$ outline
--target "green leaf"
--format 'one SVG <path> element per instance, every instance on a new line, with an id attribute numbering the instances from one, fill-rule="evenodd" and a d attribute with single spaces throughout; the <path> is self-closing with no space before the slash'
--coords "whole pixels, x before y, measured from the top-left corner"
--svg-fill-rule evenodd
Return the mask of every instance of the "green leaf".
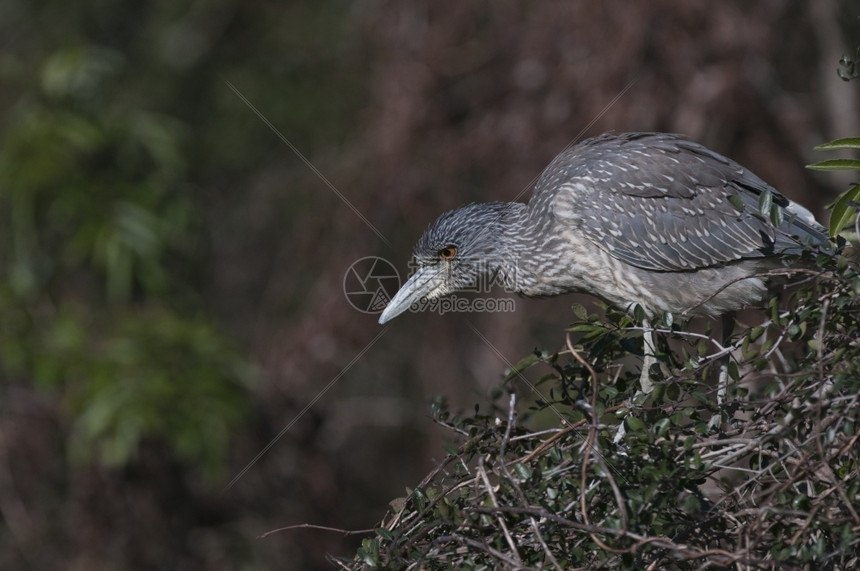
<path id="1" fill-rule="evenodd" d="M 765 328 L 761 326 L 755 326 L 750 330 L 749 337 L 750 341 L 754 342 L 765 332 Z"/>
<path id="2" fill-rule="evenodd" d="M 731 195 L 727 197 L 729 201 L 736 210 L 740 211 L 744 211 L 744 204 L 741 198 L 737 195 Z"/>
<path id="3" fill-rule="evenodd" d="M 506 381 L 516 377 L 522 372 L 534 364 L 541 361 L 541 356 L 535 353 L 531 353 L 519 361 L 507 374 L 505 378 Z"/>
<path id="4" fill-rule="evenodd" d="M 818 145 L 813 148 L 816 150 L 822 151 L 844 149 L 860 149 L 860 137 L 849 137 L 847 138 L 842 138 Z"/>
<path id="5" fill-rule="evenodd" d="M 740 381 L 740 376 L 738 368 L 737 362 L 733 361 L 730 361 L 727 367 L 727 372 L 730 378 L 735 381 Z"/>
<path id="6" fill-rule="evenodd" d="M 806 166 L 806 168 L 813 170 L 860 170 L 860 160 L 856 159 L 832 159 L 818 162 Z"/>
<path id="7" fill-rule="evenodd" d="M 765 217 L 769 217 L 771 213 L 771 209 L 773 204 L 773 194 L 769 191 L 766 190 L 761 193 L 759 197 L 758 204 L 759 212 Z"/>
<path id="8" fill-rule="evenodd" d="M 572 310 L 577 319 L 584 321 L 588 320 L 588 312 L 586 308 L 582 304 L 578 303 L 574 303 L 571 307 Z"/>
<path id="9" fill-rule="evenodd" d="M 514 467 L 518 477 L 523 480 L 527 480 L 531 478 L 532 472 L 528 466 L 520 462 L 518 462 Z"/>
<path id="10" fill-rule="evenodd" d="M 626 420 L 628 426 L 632 432 L 640 432 L 644 430 L 645 426 L 644 422 L 640 419 L 633 416 L 629 416 Z"/>
<path id="11" fill-rule="evenodd" d="M 831 236 L 835 236 L 844 228 L 852 223 L 857 214 L 858 210 L 856 205 L 852 204 L 860 201 L 860 185 L 854 185 L 838 197 L 836 201 L 832 204 L 832 212 L 829 225 L 829 232 Z"/>
<path id="12" fill-rule="evenodd" d="M 670 418 L 662 418 L 656 422 L 653 428 L 654 432 L 659 436 L 661 436 L 667 431 L 670 426 L 671 422 Z"/>
<path id="13" fill-rule="evenodd" d="M 783 208 L 778 205 L 772 205 L 769 213 L 769 217 L 771 222 L 774 226 L 779 227 L 782 225 L 784 218 L 784 213 Z"/>

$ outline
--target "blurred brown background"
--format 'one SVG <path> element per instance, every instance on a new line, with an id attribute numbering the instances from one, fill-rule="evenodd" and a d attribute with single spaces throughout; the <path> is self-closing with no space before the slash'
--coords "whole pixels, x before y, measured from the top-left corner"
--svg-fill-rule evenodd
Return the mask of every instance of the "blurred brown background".
<path id="1" fill-rule="evenodd" d="M 811 147 L 836 137 L 860 135 L 859 86 L 836 77 L 839 58 L 860 46 L 860 4 L 851 0 L 690 2 L 684 0 L 581 2 L 196 2 L 7 2 L 0 7 L 0 117 L 4 131 L 0 196 L 8 213 L 27 211 L 16 198 L 36 187 L 30 209 L 47 269 L 21 302 L 16 216 L 6 216 L 1 273 L 11 292 L 2 301 L 0 320 L 26 312 L 28 326 L 6 327 L 0 379 L 0 565 L 5 569 L 203 569 L 328 568 L 325 553 L 350 557 L 361 538 L 305 529 L 256 538 L 276 527 L 307 523 L 350 529 L 370 528 L 385 514 L 387 502 L 417 484 L 444 454 L 442 442 L 453 438 L 430 420 L 430 399 L 444 395 L 455 410 L 489 406 L 488 393 L 508 366 L 536 348 L 559 349 L 574 298 L 516 301 L 516 313 L 406 314 L 392 322 L 381 337 L 377 317 L 354 310 L 343 292 L 344 275 L 352 262 L 367 255 L 389 259 L 405 278 L 412 245 L 437 214 L 467 202 L 527 199 L 535 176 L 565 145 L 603 131 L 677 131 L 737 160 L 824 219 L 824 207 L 848 181 L 812 174 L 803 165 L 822 159 Z M 99 393 L 86 388 L 96 374 L 64 357 L 51 366 L 50 383 L 40 383 L 47 356 L 32 349 L 66 306 L 74 307 L 98 348 L 111 343 L 123 316 L 165 307 L 183 321 L 202 314 L 237 352 L 236 362 L 247 368 L 237 398 L 246 404 L 225 423 L 224 452 L 204 475 L 196 464 L 197 451 L 210 445 L 211 427 L 177 442 L 175 425 L 132 431 L 115 457 L 87 451 L 126 429 L 134 405 L 105 398 L 100 414 L 118 419 L 89 443 L 69 443 L 82 418 L 93 419 L 93 399 L 128 376 L 105 372 Z M 123 200 L 151 207 L 154 218 L 166 217 L 159 204 L 181 199 L 187 219 L 176 255 L 158 263 L 165 287 L 150 286 L 147 270 L 133 270 L 127 296 L 111 297 L 113 266 L 87 254 L 54 265 L 82 226 L 57 231 L 60 196 L 88 196 L 108 168 L 114 179 L 85 212 L 112 209 L 119 183 L 133 175 L 147 181 Z M 142 194 L 159 191 L 144 165 L 126 172 L 123 156 L 88 154 L 68 169 L 81 179 L 73 190 L 67 173 L 44 184 L 36 173 L 52 172 L 64 150 L 48 150 L 83 136 L 61 120 L 69 113 L 105 130 L 143 109 L 175 134 L 177 162 L 159 201 L 147 202 Z M 191 393 L 153 401 L 144 419 L 199 412 L 203 424 L 222 413 Z M 173 388 L 217 361 L 217 349 L 196 360 L 172 361 L 156 371 Z M 228 81 L 319 171 L 315 173 L 232 91 Z M 227 484 L 289 424 L 289 430 L 228 490 Z M 36 108 L 47 136 L 28 138 Z M 155 142 L 149 149 L 161 169 L 168 160 Z M 200 391 L 216 373 L 199 374 Z M 369 223 L 365 223 L 337 193 L 346 197 Z M 335 379 L 328 391 L 304 410 Z"/>

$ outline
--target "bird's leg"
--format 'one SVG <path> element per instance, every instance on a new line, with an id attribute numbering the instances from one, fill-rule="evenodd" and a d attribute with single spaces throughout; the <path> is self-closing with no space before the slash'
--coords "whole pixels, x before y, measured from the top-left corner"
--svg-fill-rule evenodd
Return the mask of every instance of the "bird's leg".
<path id="1" fill-rule="evenodd" d="M 640 382 L 641 392 L 637 392 L 633 397 L 632 402 L 641 404 L 653 390 L 653 385 L 650 380 L 650 367 L 656 363 L 656 353 L 653 335 L 653 330 L 648 319 L 642 319 L 643 335 L 643 363 L 640 376 Z M 626 431 L 624 421 L 618 425 L 619 426 L 613 439 L 613 443 L 617 444 L 623 441 Z"/>
<path id="2" fill-rule="evenodd" d="M 648 394 L 652 391 L 653 385 L 650 380 L 650 369 L 656 362 L 656 350 L 653 337 L 653 330 L 648 319 L 642 319 L 643 331 L 643 362 L 640 379 L 640 383 L 643 393 Z"/>
<path id="3" fill-rule="evenodd" d="M 720 364 L 718 380 L 717 399 L 718 406 L 726 402 L 728 391 L 728 367 L 730 354 L 727 354 L 720 358 Z M 728 346 L 735 325 L 736 317 L 733 311 L 721 316 L 722 342 L 722 347 Z"/>
<path id="4" fill-rule="evenodd" d="M 728 394 L 728 366 L 731 355 L 727 353 L 720 358 L 717 392 L 717 403 L 719 412 L 711 417 L 708 428 L 713 429 L 722 425 L 723 411 L 722 406 L 726 402 Z M 724 348 L 728 346 L 735 323 L 735 316 L 734 311 L 721 316 L 721 346 Z"/>

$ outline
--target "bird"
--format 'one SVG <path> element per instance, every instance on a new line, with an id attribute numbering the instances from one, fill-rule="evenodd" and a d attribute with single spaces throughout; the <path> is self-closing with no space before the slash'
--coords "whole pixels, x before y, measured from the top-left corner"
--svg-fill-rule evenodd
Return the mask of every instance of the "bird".
<path id="1" fill-rule="evenodd" d="M 630 313 L 642 307 L 645 353 L 641 379 L 643 391 L 651 391 L 648 371 L 655 361 L 650 321 L 667 313 L 681 317 L 726 315 L 762 300 L 768 289 L 763 272 L 790 264 L 808 250 L 827 251 L 831 243 L 827 231 L 806 208 L 790 200 L 739 163 L 678 134 L 649 132 L 605 133 L 569 147 L 553 159 L 540 175 L 528 202 L 494 202 L 469 204 L 443 214 L 425 230 L 414 248 L 415 271 L 394 296 L 378 319 L 383 325 L 423 298 L 430 299 L 473 287 L 481 280 L 496 280 L 508 290 L 526 297 L 542 297 L 573 293 L 588 293 Z"/>

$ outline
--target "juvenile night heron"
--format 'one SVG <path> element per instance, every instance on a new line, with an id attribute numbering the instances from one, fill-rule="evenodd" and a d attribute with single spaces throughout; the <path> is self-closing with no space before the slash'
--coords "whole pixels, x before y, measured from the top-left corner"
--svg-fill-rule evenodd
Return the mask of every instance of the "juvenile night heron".
<path id="1" fill-rule="evenodd" d="M 497 278 L 511 291 L 529 297 L 578 292 L 592 294 L 628 311 L 637 304 L 646 312 L 645 361 L 642 373 L 643 388 L 648 388 L 648 368 L 654 362 L 653 343 L 647 321 L 668 311 L 677 316 L 722 315 L 759 301 L 767 291 L 761 272 L 785 265 L 808 248 L 827 247 L 828 234 L 807 209 L 791 201 L 738 163 L 678 135 L 657 133 L 602 134 L 563 151 L 544 170 L 528 203 L 498 203 L 471 204 L 441 215 L 417 242 L 414 254 L 418 268 L 381 314 L 379 322 L 384 324 L 424 297 L 430 299 L 474 286 L 480 279 Z M 761 205 L 775 205 L 763 213 Z"/>

